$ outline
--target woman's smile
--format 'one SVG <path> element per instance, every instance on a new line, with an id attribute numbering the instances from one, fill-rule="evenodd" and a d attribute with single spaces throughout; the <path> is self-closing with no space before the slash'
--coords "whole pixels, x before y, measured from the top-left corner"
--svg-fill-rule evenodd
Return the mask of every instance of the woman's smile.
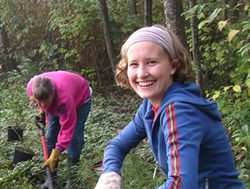
<path id="1" fill-rule="evenodd" d="M 138 81 L 137 83 L 139 86 L 144 88 L 152 86 L 154 83 L 154 81 L 150 80 L 152 81 Z"/>
<path id="2" fill-rule="evenodd" d="M 148 98 L 153 105 L 157 105 L 161 103 L 160 102 L 166 89 L 171 85 L 173 81 L 172 76 L 175 72 L 175 69 L 166 53 L 163 48 L 156 44 L 152 42 L 138 42 L 130 46 L 127 53 L 128 61 L 128 68 L 127 72 L 130 85 L 138 95 L 142 98 Z"/>

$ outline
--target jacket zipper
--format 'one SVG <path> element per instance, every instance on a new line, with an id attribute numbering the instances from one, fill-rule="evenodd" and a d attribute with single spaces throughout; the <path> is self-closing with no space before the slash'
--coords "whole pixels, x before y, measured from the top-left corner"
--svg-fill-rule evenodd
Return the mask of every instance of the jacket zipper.
<path id="1" fill-rule="evenodd" d="M 209 189 L 209 183 L 208 178 L 205 178 L 205 189 Z"/>

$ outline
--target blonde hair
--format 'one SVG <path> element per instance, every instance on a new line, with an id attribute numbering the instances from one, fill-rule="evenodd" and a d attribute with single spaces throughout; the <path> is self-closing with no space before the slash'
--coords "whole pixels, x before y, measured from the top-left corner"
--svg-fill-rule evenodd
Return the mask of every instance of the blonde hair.
<path id="1" fill-rule="evenodd" d="M 189 72 L 191 68 L 190 60 L 190 56 L 188 52 L 174 33 L 161 25 L 155 25 L 150 27 L 144 27 L 134 32 L 127 40 L 122 46 L 120 54 L 121 58 L 116 68 L 115 75 L 116 83 L 120 86 L 127 88 L 131 88 L 128 78 L 127 73 L 128 64 L 127 57 L 127 52 L 131 45 L 135 44 L 134 43 L 146 41 L 153 42 L 160 46 L 165 50 L 171 61 L 175 64 L 176 70 L 175 74 L 173 76 L 173 81 L 185 82 L 190 80 L 191 76 Z"/>
<path id="2" fill-rule="evenodd" d="M 54 88 L 50 80 L 47 78 L 36 76 L 34 79 L 34 80 L 32 84 L 32 97 L 38 100 L 42 100 L 46 99 L 52 95 L 54 90 Z"/>

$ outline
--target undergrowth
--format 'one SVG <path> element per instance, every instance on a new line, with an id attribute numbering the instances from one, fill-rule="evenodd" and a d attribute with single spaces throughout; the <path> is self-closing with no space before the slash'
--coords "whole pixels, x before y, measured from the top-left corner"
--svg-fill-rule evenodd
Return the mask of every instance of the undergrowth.
<path id="1" fill-rule="evenodd" d="M 39 136 L 39 132 L 34 123 L 34 117 L 37 112 L 29 103 L 25 93 L 25 84 L 26 80 L 14 73 L 11 77 L 11 85 L 1 85 L 0 104 L 0 140 L 2 141 L 0 145 L 0 168 L 0 189 L 39 189 L 45 178 L 45 174 L 42 168 L 43 158 Z M 93 164 L 102 160 L 103 152 L 104 148 L 108 141 L 116 135 L 118 130 L 126 126 L 126 125 L 135 112 L 141 100 L 135 97 L 137 96 L 129 91 L 124 91 L 120 89 L 109 89 L 112 93 L 107 92 L 104 94 L 94 92 L 92 100 L 92 108 L 85 126 L 85 145 L 81 157 L 80 164 L 77 170 L 77 177 L 75 181 L 75 189 L 93 189 L 98 180 L 99 176 L 93 169 Z M 122 188 L 127 189 L 142 189 L 153 188 L 164 181 L 159 171 L 157 177 L 153 179 L 153 173 L 155 165 L 152 155 L 146 142 L 142 142 L 136 149 L 132 150 L 130 154 L 126 157 L 122 171 Z M 64 186 L 67 175 L 71 174 L 67 167 L 67 156 L 65 151 L 60 157 L 60 161 L 58 167 L 58 174 L 55 180 L 55 189 L 60 189 Z M 35 154 L 32 160 L 21 162 L 12 167 L 14 148 L 20 146 L 31 149 Z M 7 127 L 14 123 L 19 123 L 24 129 L 24 135 L 22 141 L 10 142 L 7 141 Z"/>
<path id="2" fill-rule="evenodd" d="M 34 123 L 34 117 L 37 112 L 29 103 L 24 91 L 26 81 L 25 77 L 15 74 L 8 77 L 12 79 L 0 84 L 0 141 L 0 189 L 39 189 L 45 178 L 45 174 L 42 168 L 43 158 L 39 136 L 39 132 Z M 83 149 L 79 166 L 77 170 L 77 177 L 75 181 L 75 189 L 93 189 L 98 180 L 99 176 L 93 169 L 93 165 L 103 159 L 103 151 L 108 141 L 116 135 L 118 130 L 124 128 L 136 111 L 141 101 L 137 96 L 130 91 L 126 91 L 113 87 L 115 88 L 105 90 L 105 94 L 94 91 L 92 101 L 92 108 L 85 126 L 85 145 Z M 159 168 L 154 179 L 153 176 L 154 170 L 156 166 L 146 141 L 142 141 L 138 147 L 132 150 L 126 158 L 122 170 L 122 189 L 150 189 L 162 184 L 164 179 Z M 237 166 L 242 180 L 248 185 L 249 173 L 249 146 L 245 146 L 249 144 L 248 125 L 242 120 L 245 125 L 241 130 L 234 121 L 229 118 L 233 115 L 240 118 L 243 114 L 246 120 L 249 116 L 243 113 L 244 109 L 246 103 L 242 102 L 242 104 L 238 103 L 234 110 L 229 108 L 226 103 L 228 98 L 225 93 L 225 99 L 218 99 L 220 108 L 224 108 L 224 123 L 230 136 Z M 62 189 L 68 174 L 72 173 L 67 168 L 67 156 L 65 151 L 60 157 L 58 173 L 55 184 L 55 189 Z M 32 160 L 21 162 L 11 168 L 14 150 L 18 146 L 29 147 L 35 154 Z M 22 141 L 12 142 L 7 142 L 7 127 L 12 124 L 18 122 L 24 129 L 24 136 Z"/>

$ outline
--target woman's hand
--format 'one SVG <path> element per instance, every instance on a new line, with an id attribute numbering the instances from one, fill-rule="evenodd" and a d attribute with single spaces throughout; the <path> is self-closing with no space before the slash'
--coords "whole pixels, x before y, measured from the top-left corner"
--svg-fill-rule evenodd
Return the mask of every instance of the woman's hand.
<path id="1" fill-rule="evenodd" d="M 96 186 L 95 185 L 95 189 L 120 189 L 121 187 L 121 179 L 120 175 L 114 172 L 107 172 L 109 173 L 105 173 L 101 174 L 101 175 Z"/>

